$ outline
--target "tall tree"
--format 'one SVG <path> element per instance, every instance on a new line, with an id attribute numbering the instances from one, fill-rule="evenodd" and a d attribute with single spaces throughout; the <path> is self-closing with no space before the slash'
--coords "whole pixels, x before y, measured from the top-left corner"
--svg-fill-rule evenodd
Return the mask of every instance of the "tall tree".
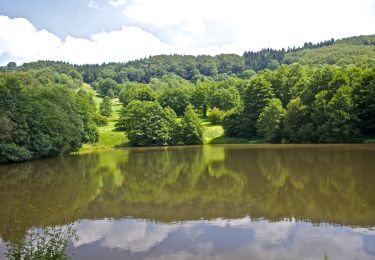
<path id="1" fill-rule="evenodd" d="M 256 123 L 257 131 L 258 135 L 262 136 L 269 142 L 278 142 L 281 140 L 282 130 L 282 125 L 285 111 L 280 100 L 276 98 L 272 98 L 274 99 L 270 99 L 266 107 L 263 108 Z"/>
<path id="2" fill-rule="evenodd" d="M 110 117 L 112 114 L 112 103 L 110 98 L 109 97 L 105 97 L 101 103 L 100 106 L 99 110 L 101 115 L 108 117 Z"/>
<path id="3" fill-rule="evenodd" d="M 182 126 L 181 135 L 181 139 L 184 144 L 203 144 L 204 142 L 204 133 L 202 123 L 199 117 L 194 110 L 193 106 L 192 105 L 188 105 L 185 110 L 185 112 L 181 122 L 181 128 Z"/>

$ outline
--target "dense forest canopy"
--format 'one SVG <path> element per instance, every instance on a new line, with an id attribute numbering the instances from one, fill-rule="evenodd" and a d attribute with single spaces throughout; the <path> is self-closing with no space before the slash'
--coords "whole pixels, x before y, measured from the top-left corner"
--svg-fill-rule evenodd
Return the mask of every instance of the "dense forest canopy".
<path id="1" fill-rule="evenodd" d="M 303 46 L 279 50 L 263 49 L 257 52 L 245 52 L 242 56 L 231 54 L 189 56 L 185 55 L 159 55 L 124 63 L 115 63 L 75 65 L 64 62 L 42 61 L 27 63 L 20 66 L 13 62 L 0 68 L 0 162 L 11 162 L 59 155 L 78 150 L 83 143 L 95 143 L 99 137 L 98 126 L 108 124 L 108 119 L 113 113 L 111 99 L 117 98 L 123 106 L 116 125 L 119 130 L 125 131 L 132 145 L 151 145 L 202 144 L 204 140 L 201 119 L 207 117 L 213 124 L 223 124 L 226 136 L 245 138 L 259 138 L 268 142 L 300 143 L 309 142 L 362 142 L 365 136 L 375 135 L 375 36 L 359 36 L 336 41 L 332 39 L 315 44 L 306 42 Z M 88 83 L 102 99 L 100 106 L 95 103 L 93 94 L 82 89 L 83 83 Z"/>

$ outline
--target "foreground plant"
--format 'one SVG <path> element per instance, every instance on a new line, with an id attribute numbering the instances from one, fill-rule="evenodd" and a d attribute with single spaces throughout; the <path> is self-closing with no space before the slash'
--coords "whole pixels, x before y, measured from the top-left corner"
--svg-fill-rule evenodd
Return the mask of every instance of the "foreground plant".
<path id="1" fill-rule="evenodd" d="M 71 225 L 64 227 L 51 227 L 43 228 L 40 230 L 34 230 L 30 231 L 21 239 L 8 243 L 6 257 L 12 260 L 33 260 L 31 259 L 48 260 L 52 259 L 55 260 L 63 260 L 70 259 L 68 253 L 68 249 L 69 243 L 73 240 L 78 241 L 78 237 L 75 230 L 74 230 Z"/>

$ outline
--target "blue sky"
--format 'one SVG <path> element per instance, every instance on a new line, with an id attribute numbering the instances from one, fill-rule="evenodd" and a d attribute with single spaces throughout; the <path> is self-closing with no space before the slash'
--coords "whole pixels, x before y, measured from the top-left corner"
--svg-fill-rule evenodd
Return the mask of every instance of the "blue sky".
<path id="1" fill-rule="evenodd" d="M 74 63 L 97 63 L 115 61 L 124 61 L 159 54 L 205 54 L 234 53 L 241 54 L 247 50 L 257 50 L 267 47 L 278 48 L 301 45 L 308 41 L 316 42 L 332 38 L 336 39 L 355 35 L 375 33 L 375 0 L 230 0 L 60 0 L 0 0 L 0 65 L 12 61 L 19 63 L 41 59 L 62 60 Z"/>
<path id="2" fill-rule="evenodd" d="M 37 29 L 45 29 L 53 33 L 62 38 L 64 38 L 69 35 L 77 37 L 88 37 L 96 32 L 118 30 L 123 25 L 127 23 L 127 19 L 118 8 L 108 5 L 109 1 L 90 1 L 98 7 L 91 6 L 89 0 L 44 0 L 1 0 L 0 9 L 0 14 L 15 18 L 16 17 L 22 17 L 27 19 L 32 22 Z M 99 3 L 101 7 L 99 9 Z"/>

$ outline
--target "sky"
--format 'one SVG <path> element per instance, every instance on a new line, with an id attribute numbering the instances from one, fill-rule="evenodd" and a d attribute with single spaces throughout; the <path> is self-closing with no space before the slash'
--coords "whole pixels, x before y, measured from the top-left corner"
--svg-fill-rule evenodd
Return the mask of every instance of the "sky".
<path id="1" fill-rule="evenodd" d="M 333 38 L 338 39 L 358 35 L 375 34 L 375 0 L 221 0 L 44 0 L 0 0 L 0 66 L 12 61 L 20 63 L 41 60 L 60 60 L 78 64 L 88 63 L 123 62 L 159 54 L 183 54 L 190 55 L 232 53 L 242 55 L 244 51 L 255 51 L 264 48 L 284 48 L 303 45 L 304 42 L 318 42 Z"/>

